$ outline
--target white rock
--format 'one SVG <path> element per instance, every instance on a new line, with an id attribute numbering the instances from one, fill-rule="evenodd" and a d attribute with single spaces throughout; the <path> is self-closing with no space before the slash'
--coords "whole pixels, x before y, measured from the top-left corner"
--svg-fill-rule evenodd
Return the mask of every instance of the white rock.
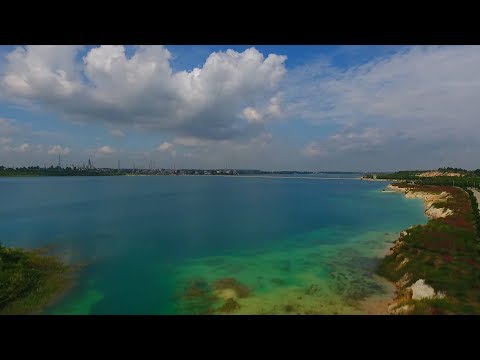
<path id="1" fill-rule="evenodd" d="M 427 284 L 426 284 L 424 279 L 419 279 L 410 287 L 412 291 L 412 299 L 415 300 L 420 300 L 426 298 L 434 298 L 435 296 L 435 291 L 432 287 Z"/>

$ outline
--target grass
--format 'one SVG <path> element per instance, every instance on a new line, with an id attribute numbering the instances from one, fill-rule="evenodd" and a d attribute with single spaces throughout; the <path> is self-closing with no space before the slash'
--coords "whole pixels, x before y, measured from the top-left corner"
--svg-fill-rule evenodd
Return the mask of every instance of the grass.
<path id="1" fill-rule="evenodd" d="M 71 267 L 64 264 L 56 257 L 43 255 L 38 251 L 30 251 L 5 247 L 0 244 L 0 314 L 28 314 L 37 313 L 72 285 Z"/>
<path id="2" fill-rule="evenodd" d="M 460 188 L 444 186 L 410 185 L 399 183 L 400 188 L 406 186 L 415 190 L 438 194 L 445 190 L 451 197 L 445 202 L 436 204 L 440 207 L 445 207 L 453 210 L 453 215 L 442 218 L 429 220 L 425 225 L 416 226 L 405 231 L 408 233 L 401 239 L 403 245 L 397 248 L 394 253 L 384 258 L 379 265 L 378 273 L 388 279 L 395 282 L 401 279 L 405 274 L 409 274 L 410 281 L 403 285 L 403 291 L 419 279 L 423 279 L 437 291 L 445 292 L 447 296 L 443 299 L 425 299 L 420 301 L 406 300 L 402 304 L 415 304 L 413 314 L 480 314 L 480 250 L 477 229 L 477 208 L 474 209 L 471 197 L 467 192 Z M 402 266 L 399 264 L 406 258 L 410 260 Z"/>

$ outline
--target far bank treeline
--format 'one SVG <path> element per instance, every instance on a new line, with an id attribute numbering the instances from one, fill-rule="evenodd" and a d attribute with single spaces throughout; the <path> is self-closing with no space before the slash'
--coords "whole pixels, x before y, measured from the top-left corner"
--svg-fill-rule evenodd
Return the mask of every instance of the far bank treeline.
<path id="1" fill-rule="evenodd" d="M 291 170 L 273 171 L 269 171 L 253 169 L 157 169 L 153 168 L 145 169 L 122 169 L 86 167 L 74 167 L 76 166 L 66 167 L 55 166 L 45 167 L 34 166 L 26 167 L 6 167 L 0 165 L 0 177 L 46 176 L 114 176 L 137 175 L 220 175 L 224 176 L 247 175 L 311 175 L 320 173 L 323 174 L 361 174 L 357 172 L 320 172 Z"/>
<path id="2" fill-rule="evenodd" d="M 448 168 L 440 168 L 436 171 L 438 174 L 434 176 L 419 176 L 432 171 L 426 170 L 419 170 L 401 171 L 390 173 L 368 173 L 364 175 L 364 178 L 370 179 L 374 178 L 388 180 L 393 180 L 412 181 L 416 184 L 431 185 L 448 186 L 471 187 L 480 188 L 480 169 L 469 171 L 464 169 L 447 167 Z"/>

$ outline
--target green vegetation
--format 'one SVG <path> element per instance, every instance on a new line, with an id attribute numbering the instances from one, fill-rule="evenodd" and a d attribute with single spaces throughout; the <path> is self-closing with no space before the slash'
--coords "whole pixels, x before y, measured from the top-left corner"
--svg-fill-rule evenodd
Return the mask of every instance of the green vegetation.
<path id="1" fill-rule="evenodd" d="M 58 258 L 51 256 L 47 256 L 38 251 L 29 251 L 5 247 L 0 244 L 0 314 L 25 314 L 36 313 L 67 289 L 72 284 L 71 272 L 71 268 L 63 264 Z"/>
<path id="2" fill-rule="evenodd" d="M 420 314 L 480 314 L 480 250 L 478 238 L 478 209 L 472 199 L 472 195 L 457 187 L 422 185 L 401 183 L 396 186 L 437 194 L 445 191 L 450 194 L 450 198 L 445 202 L 434 204 L 438 207 L 444 207 L 453 210 L 453 214 L 444 218 L 432 219 L 425 225 L 415 226 L 407 230 L 405 235 L 400 238 L 394 251 L 382 260 L 378 269 L 378 273 L 391 281 L 396 282 L 400 291 L 399 295 L 400 305 L 416 305 L 411 313 Z M 438 291 L 444 292 L 447 296 L 442 299 L 433 299 L 413 300 L 409 298 L 407 288 L 420 279 L 425 279 L 426 283 Z"/>
<path id="3" fill-rule="evenodd" d="M 379 179 L 412 181 L 416 184 L 431 185 L 435 185 L 456 186 L 464 188 L 473 187 L 480 188 L 480 169 L 472 171 L 456 168 L 439 168 L 437 171 L 441 173 L 456 173 L 462 176 L 443 176 L 421 177 L 417 176 L 420 174 L 431 170 L 400 171 L 391 173 L 379 173 L 375 174 L 378 180 Z M 363 178 L 373 178 L 373 174 L 366 174 Z"/>

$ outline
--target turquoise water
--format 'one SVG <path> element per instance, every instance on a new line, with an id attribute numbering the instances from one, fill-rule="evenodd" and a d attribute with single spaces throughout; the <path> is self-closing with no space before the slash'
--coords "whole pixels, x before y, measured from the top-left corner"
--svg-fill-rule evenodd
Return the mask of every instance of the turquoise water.
<path id="1" fill-rule="evenodd" d="M 231 177 L 195 176 L 160 176 L 156 177 L 90 177 L 0 178 L 0 241 L 8 246 L 31 247 L 49 246 L 67 262 L 88 264 L 79 274 L 74 289 L 58 302 L 46 310 L 47 313 L 78 314 L 164 314 L 217 312 L 229 297 L 238 303 L 232 313 L 362 313 L 361 303 L 370 297 L 386 295 L 388 288 L 372 274 L 377 258 L 404 228 L 426 221 L 421 200 L 405 199 L 401 194 L 380 192 L 387 183 L 342 179 Z M 234 285 L 219 286 L 216 281 L 224 279 L 249 289 L 243 297 Z"/>

